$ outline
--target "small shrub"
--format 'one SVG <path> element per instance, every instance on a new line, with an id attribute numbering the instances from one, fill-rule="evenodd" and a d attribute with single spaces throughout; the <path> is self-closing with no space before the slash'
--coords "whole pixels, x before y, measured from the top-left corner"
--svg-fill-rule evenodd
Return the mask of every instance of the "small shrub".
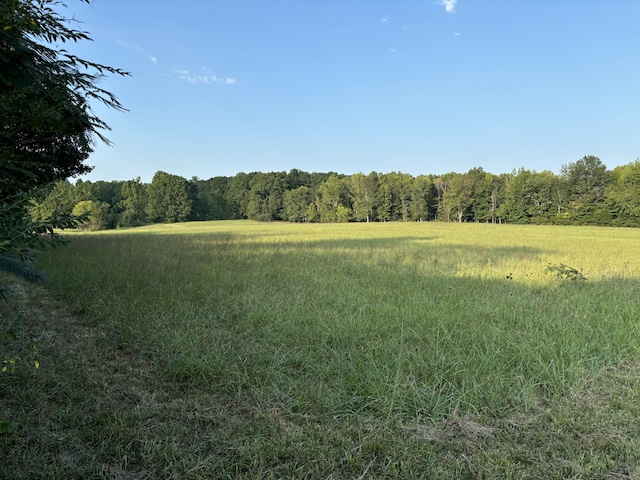
<path id="1" fill-rule="evenodd" d="M 557 277 L 564 279 L 586 281 L 587 279 L 581 272 L 574 268 L 561 263 L 562 264 L 556 265 L 551 265 L 550 263 L 546 270 L 556 274 Z"/>

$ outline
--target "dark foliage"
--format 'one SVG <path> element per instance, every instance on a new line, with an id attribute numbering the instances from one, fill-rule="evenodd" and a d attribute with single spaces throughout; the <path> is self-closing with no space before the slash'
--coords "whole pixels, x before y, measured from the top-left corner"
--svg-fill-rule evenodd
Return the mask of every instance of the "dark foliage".
<path id="1" fill-rule="evenodd" d="M 107 125 L 92 113 L 89 102 L 98 101 L 120 110 L 124 109 L 115 96 L 97 86 L 100 77 L 108 73 L 127 75 L 123 71 L 78 58 L 63 49 L 53 48 L 52 44 L 61 44 L 90 39 L 86 33 L 69 27 L 70 22 L 54 9 L 64 5 L 57 1 L 45 0 L 3 0 L 0 4 L 0 197 L 4 198 L 57 180 L 89 172 L 92 168 L 84 163 L 92 151 L 93 136 L 107 142 L 101 131 L 108 129 Z"/>

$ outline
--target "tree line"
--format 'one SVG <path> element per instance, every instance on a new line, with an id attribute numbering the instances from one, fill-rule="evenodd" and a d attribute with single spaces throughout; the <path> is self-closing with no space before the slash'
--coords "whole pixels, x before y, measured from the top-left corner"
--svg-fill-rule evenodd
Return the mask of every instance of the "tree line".
<path id="1" fill-rule="evenodd" d="M 221 176 L 203 180 L 196 177 L 189 179 L 161 171 L 156 172 L 150 184 L 143 183 L 139 178 L 127 181 L 57 181 L 41 191 L 28 210 L 34 220 L 60 215 L 89 215 L 85 228 L 96 229 L 136 226 L 150 223 L 234 219 L 249 219 L 265 221 L 283 220 L 293 222 L 333 222 L 444 221 L 531 224 L 554 224 L 640 226 L 640 160 L 609 170 L 596 156 L 586 156 L 578 161 L 563 165 L 559 176 L 551 172 L 522 169 L 498 175 L 474 168 L 465 173 L 452 172 L 442 175 L 412 175 L 398 172 L 343 175 L 333 172 L 311 173 L 295 169 L 288 172 L 240 173 L 232 177 Z"/>

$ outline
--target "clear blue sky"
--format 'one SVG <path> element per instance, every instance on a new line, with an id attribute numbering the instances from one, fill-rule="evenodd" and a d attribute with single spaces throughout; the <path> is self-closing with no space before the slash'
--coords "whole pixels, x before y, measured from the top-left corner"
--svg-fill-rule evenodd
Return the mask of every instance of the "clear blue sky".
<path id="1" fill-rule="evenodd" d="M 115 146 L 98 145 L 88 162 L 96 168 L 86 179 L 95 180 L 125 180 L 140 176 L 147 183 L 158 169 L 187 177 L 234 176 L 237 172 L 302 170 L 340 173 L 401 171 L 412 175 L 466 171 L 476 166 L 498 175 L 520 168 L 559 172 L 561 165 L 595 154 L 611 169 L 640 158 L 640 0 L 181 0 L 96 0 L 89 6 L 71 1 L 66 13 L 79 19 L 95 41 L 73 47 L 81 56 L 130 71 L 131 78 L 108 78 L 101 85 L 116 94 L 130 111 L 124 114 L 96 107 L 96 111 L 114 130 L 108 134 Z"/>

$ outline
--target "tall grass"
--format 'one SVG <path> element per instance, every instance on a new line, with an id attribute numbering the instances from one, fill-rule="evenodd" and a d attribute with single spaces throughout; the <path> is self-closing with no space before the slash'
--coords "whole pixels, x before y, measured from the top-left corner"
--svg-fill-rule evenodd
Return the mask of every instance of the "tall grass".
<path id="1" fill-rule="evenodd" d="M 153 364 L 154 372 L 175 383 L 232 400 L 260 403 L 293 418 L 361 419 L 407 422 L 417 418 L 433 420 L 467 414 L 502 417 L 534 408 L 541 402 L 567 393 L 603 368 L 638 354 L 640 343 L 640 306 L 633 300 L 640 285 L 640 231 L 620 229 L 441 224 L 371 224 L 315 225 L 231 221 L 148 227 L 124 231 L 72 235 L 74 246 L 42 255 L 40 265 L 50 277 L 50 288 L 97 324 L 106 327 L 117 346 L 133 350 Z M 546 267 L 562 263 L 579 269 L 589 281 L 575 282 L 554 277 Z"/>

